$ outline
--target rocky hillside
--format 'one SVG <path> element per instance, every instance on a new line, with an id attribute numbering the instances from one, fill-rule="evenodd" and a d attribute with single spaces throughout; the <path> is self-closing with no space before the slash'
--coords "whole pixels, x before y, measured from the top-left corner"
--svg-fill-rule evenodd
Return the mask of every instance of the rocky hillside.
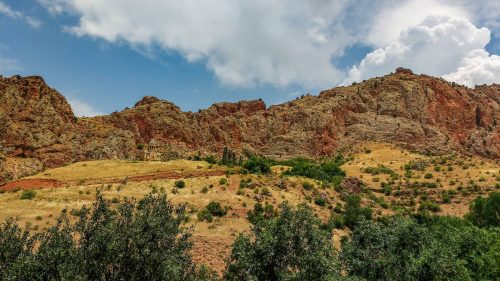
<path id="1" fill-rule="evenodd" d="M 396 144 L 402 147 L 420 152 L 439 153 L 458 151 L 495 159 L 500 159 L 500 128 L 497 124 L 500 120 L 500 85 L 482 86 L 471 89 L 450 83 L 442 79 L 423 75 L 416 75 L 406 69 L 398 69 L 395 73 L 346 87 L 339 87 L 324 91 L 317 96 L 308 95 L 283 104 L 266 107 L 263 101 L 243 101 L 236 103 L 218 103 L 196 113 L 182 111 L 175 104 L 152 97 L 145 97 L 132 108 L 108 115 L 90 118 L 75 118 L 69 105 L 61 94 L 47 86 L 41 77 L 13 77 L 0 79 L 0 183 L 36 172 L 46 167 L 55 167 L 82 160 L 117 158 L 136 158 L 141 156 L 141 147 L 153 140 L 179 156 L 193 155 L 199 153 L 220 153 L 225 146 L 238 150 L 249 149 L 261 154 L 276 158 L 287 158 L 295 156 L 321 157 L 331 155 L 348 148 L 354 143 L 360 141 L 376 141 Z"/>

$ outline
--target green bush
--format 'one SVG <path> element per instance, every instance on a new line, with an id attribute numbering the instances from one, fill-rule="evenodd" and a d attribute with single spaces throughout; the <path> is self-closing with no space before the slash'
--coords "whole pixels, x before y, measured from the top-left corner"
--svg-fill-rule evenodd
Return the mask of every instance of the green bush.
<path id="1" fill-rule="evenodd" d="M 320 220 L 316 218 L 311 210 L 302 204 L 296 210 L 285 204 L 281 206 L 281 214 L 276 218 L 260 221 L 252 229 L 252 235 L 240 234 L 235 241 L 224 274 L 224 279 L 229 281 L 238 280 L 341 280 L 340 271 L 332 242 L 331 229 L 325 229 Z"/>
<path id="2" fill-rule="evenodd" d="M 361 208 L 361 197 L 358 195 L 350 195 L 345 199 L 346 203 L 344 215 L 344 222 L 347 227 L 353 228 L 359 223 L 364 220 L 371 220 L 372 216 L 372 210 L 369 208 Z"/>
<path id="3" fill-rule="evenodd" d="M 313 189 L 314 187 L 314 185 L 309 182 L 304 182 L 303 181 L 302 186 L 304 189 L 309 191 Z"/>
<path id="4" fill-rule="evenodd" d="M 32 190 L 23 190 L 20 196 L 21 201 L 22 200 L 31 200 L 35 198 L 36 196 L 36 191 Z"/>
<path id="5" fill-rule="evenodd" d="M 185 182 L 182 180 L 178 180 L 176 181 L 175 181 L 174 185 L 176 188 L 180 188 L 181 189 L 185 187 Z"/>
<path id="6" fill-rule="evenodd" d="M 341 179 L 346 175 L 344 171 L 339 166 L 344 162 L 339 158 L 332 162 L 316 164 L 308 160 L 300 158 L 283 163 L 292 167 L 292 168 L 288 170 L 283 173 L 284 175 L 301 176 L 323 181 L 328 181 L 334 183 L 340 183 Z"/>
<path id="7" fill-rule="evenodd" d="M 256 203 L 253 210 L 248 211 L 247 216 L 247 218 L 250 222 L 251 223 L 255 225 L 264 220 L 270 219 L 276 217 L 278 214 L 277 210 L 275 210 L 273 205 L 267 204 L 263 207 L 261 203 Z"/>
<path id="8" fill-rule="evenodd" d="M 480 196 L 473 201 L 469 208 L 469 212 L 466 216 L 466 219 L 473 223 L 475 225 L 481 227 L 485 227 L 489 226 L 500 227 L 500 192 L 491 192 L 487 198 Z"/>
<path id="9" fill-rule="evenodd" d="M 226 208 L 228 207 L 222 207 L 220 203 L 218 202 L 212 201 L 204 208 L 208 211 L 214 216 L 216 216 L 221 217 L 226 215 L 228 209 Z"/>
<path id="10" fill-rule="evenodd" d="M 251 173 L 260 174 L 269 174 L 271 171 L 271 165 L 270 161 L 266 159 L 261 157 L 254 156 L 245 161 L 242 167 Z"/>
<path id="11" fill-rule="evenodd" d="M 420 203 L 419 210 L 422 211 L 438 212 L 441 210 L 440 206 L 436 203 L 428 201 L 425 201 Z"/>
<path id="12" fill-rule="evenodd" d="M 210 223 L 213 221 L 213 215 L 206 209 L 201 209 L 197 214 L 197 219 L 200 221 L 206 221 Z"/>
<path id="13" fill-rule="evenodd" d="M 140 201 L 126 201 L 116 206 L 111 207 L 110 203 L 98 193 L 96 202 L 91 206 L 80 209 L 74 224 L 68 217 L 66 212 L 62 213 L 56 224 L 39 234 L 34 235 L 21 229 L 13 219 L 0 224 L 0 275 L 2 280 L 179 280 L 197 280 L 197 273 L 190 255 L 191 250 L 190 233 L 180 227 L 186 218 L 184 209 L 175 207 L 168 202 L 165 195 L 148 195 Z"/>
<path id="14" fill-rule="evenodd" d="M 319 196 L 317 196 L 316 198 L 315 196 L 314 203 L 319 206 L 323 206 L 327 205 L 328 202 L 326 198 Z"/>
<path id="15" fill-rule="evenodd" d="M 459 219 L 443 217 L 421 217 L 416 219 L 404 217 L 387 217 L 379 222 L 365 221 L 356 227 L 348 239 L 342 239 L 340 261 L 348 276 L 357 277 L 375 281 L 392 280 L 496 280 L 500 271 L 498 260 L 498 249 L 500 249 L 500 232 L 496 230 L 487 231 L 470 225 Z"/>
<path id="16" fill-rule="evenodd" d="M 228 183 L 228 182 L 227 178 L 222 178 L 219 180 L 219 184 L 222 185 L 224 185 Z"/>
<path id="17" fill-rule="evenodd" d="M 429 179 L 433 178 L 433 175 L 430 173 L 426 173 L 424 176 L 425 179 Z"/>

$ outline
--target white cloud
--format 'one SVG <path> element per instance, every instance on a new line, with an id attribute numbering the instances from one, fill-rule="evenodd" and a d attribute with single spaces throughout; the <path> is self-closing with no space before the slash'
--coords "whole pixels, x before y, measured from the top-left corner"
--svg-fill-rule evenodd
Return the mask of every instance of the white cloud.
<path id="1" fill-rule="evenodd" d="M 70 28 L 71 32 L 79 36 L 89 36 L 103 39 L 110 42 L 126 42 L 138 49 L 157 49 L 180 52 L 189 62 L 202 62 L 225 84 L 239 86 L 250 86 L 258 84 L 271 84 L 279 87 L 294 84 L 325 87 L 339 82 L 344 74 L 331 64 L 331 59 L 342 54 L 346 46 L 352 42 L 351 38 L 337 22 L 341 12 L 346 8 L 345 1 L 331 1 L 316 0 L 307 2 L 296 0 L 279 0 L 273 1 L 261 0 L 251 1 L 217 0 L 154 1 L 116 0 L 103 1 L 93 0 L 70 0 L 56 1 L 52 4 L 45 0 L 41 0 L 49 10 L 55 13 L 66 10 L 79 16 L 80 20 L 79 24 Z"/>
<path id="2" fill-rule="evenodd" d="M 16 60 L 9 59 L 0 57 L 0 73 L 4 73 L 13 71 L 17 71 L 21 69 L 21 68 Z"/>
<path id="3" fill-rule="evenodd" d="M 442 76 L 447 80 L 456 82 L 471 87 L 475 85 L 498 83 L 500 82 L 500 56 L 496 55 L 491 55 L 484 50 L 480 49 L 472 51 L 465 57 L 462 60 L 459 67 L 456 72 L 450 73 Z"/>
<path id="4" fill-rule="evenodd" d="M 388 73 L 400 66 L 410 68 L 417 73 L 423 73 L 436 76 L 444 76 L 445 78 L 456 77 L 465 77 L 465 70 L 475 70 L 474 80 L 468 80 L 469 85 L 482 81 L 500 81 L 500 76 L 492 77 L 493 72 L 486 70 L 480 71 L 478 68 L 496 65 L 492 62 L 486 62 L 494 58 L 484 54 L 484 49 L 490 40 L 490 31 L 486 28 L 476 28 L 468 19 L 432 16 L 426 18 L 422 23 L 408 28 L 401 33 L 396 40 L 385 47 L 377 49 L 367 55 L 358 66 L 353 66 L 343 84 L 347 84 L 376 76 L 380 76 Z M 471 66 L 471 64 L 482 60 L 482 65 Z M 460 72 L 452 76 L 446 74 L 458 71 Z M 489 76 L 484 78 L 479 77 L 481 74 Z M 465 81 L 464 78 L 459 81 Z M 471 75 L 468 79 L 472 79 Z"/>
<path id="5" fill-rule="evenodd" d="M 0 14 L 2 14 L 13 19 L 16 19 L 23 20 L 33 28 L 37 28 L 41 25 L 41 21 L 37 19 L 27 16 L 20 12 L 12 9 L 11 7 L 6 4 L 2 2 L 0 2 Z"/>
<path id="6" fill-rule="evenodd" d="M 268 84 L 280 87 L 295 84 L 311 88 L 332 86 L 342 81 L 361 79 L 375 73 L 385 74 L 400 65 L 407 65 L 421 72 L 442 75 L 456 71 L 464 57 L 472 50 L 483 49 L 490 39 L 488 29 L 499 27 L 500 0 L 382 0 L 378 1 L 366 0 L 312 0 L 308 1 L 294 0 L 142 0 L 37 0 L 52 14 L 68 13 L 78 18 L 78 24 L 65 29 L 77 35 L 99 38 L 111 43 L 128 43 L 133 49 L 152 57 L 157 52 L 179 52 L 187 61 L 202 63 L 223 83 L 235 86 L 249 86 L 261 84 Z M 347 73 L 332 65 L 332 60 L 341 57 L 350 46 L 357 43 L 368 45 L 376 50 L 365 58 L 364 63 Z"/>
<path id="7" fill-rule="evenodd" d="M 73 97 L 69 97 L 68 100 L 68 104 L 69 102 L 71 106 L 75 115 L 75 116 L 82 117 L 90 117 L 99 115 L 103 115 L 103 113 L 95 109 L 89 104 L 77 98 Z"/>
<path id="8" fill-rule="evenodd" d="M 401 32 L 411 27 L 418 25 L 429 16 L 442 16 L 466 18 L 470 16 L 464 7 L 449 5 L 437 0 L 412 0 L 410 1 L 402 1 L 395 3 L 382 9 L 375 19 L 369 33 L 366 38 L 365 42 L 373 45 L 377 47 L 383 47 L 395 41 L 399 38 Z"/>

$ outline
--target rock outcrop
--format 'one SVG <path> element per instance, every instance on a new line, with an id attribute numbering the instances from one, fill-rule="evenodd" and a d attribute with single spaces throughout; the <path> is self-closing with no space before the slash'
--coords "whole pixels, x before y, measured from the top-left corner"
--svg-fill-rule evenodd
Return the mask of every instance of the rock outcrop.
<path id="1" fill-rule="evenodd" d="M 500 159 L 500 104 L 500 85 L 482 86 L 471 89 L 434 77 L 413 74 L 411 70 L 399 68 L 395 73 L 346 87 L 339 87 L 324 91 L 317 96 L 307 95 L 292 101 L 267 108 L 263 101 L 243 101 L 236 103 L 218 103 L 196 113 L 184 112 L 174 104 L 154 97 L 145 97 L 131 108 L 105 116 L 89 118 L 75 118 L 69 105 L 61 94 L 47 86 L 41 77 L 13 77 L 0 79 L 0 152 L 5 162 L 12 158 L 37 159 L 43 167 L 55 167 L 82 160 L 120 158 L 140 158 L 142 146 L 153 140 L 182 155 L 192 155 L 198 153 L 220 153 L 225 146 L 238 150 L 247 149 L 273 158 L 287 158 L 296 156 L 319 157 L 331 155 L 361 141 L 374 141 L 392 143 L 405 148 L 422 152 L 439 153 L 458 151 L 495 159 Z M 0 174 L 0 183 L 8 180 Z"/>

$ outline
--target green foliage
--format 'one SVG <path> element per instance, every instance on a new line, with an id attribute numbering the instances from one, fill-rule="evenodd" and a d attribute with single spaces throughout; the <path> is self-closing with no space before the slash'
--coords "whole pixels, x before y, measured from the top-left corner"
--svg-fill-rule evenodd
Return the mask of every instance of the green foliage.
<path id="1" fill-rule="evenodd" d="M 174 186 L 177 188 L 184 188 L 185 186 L 185 182 L 181 180 L 177 180 L 176 182 L 175 180 Z"/>
<path id="2" fill-rule="evenodd" d="M 375 167 L 367 167 L 363 169 L 364 172 L 369 174 L 376 175 L 380 174 L 384 174 L 391 175 L 396 173 L 391 169 L 383 165 L 379 165 Z"/>
<path id="3" fill-rule="evenodd" d="M 214 216 L 216 216 L 221 217 L 226 215 L 228 208 L 226 207 L 222 207 L 220 203 L 218 202 L 212 201 L 204 208 L 207 210 Z"/>
<path id="4" fill-rule="evenodd" d="M 237 237 L 233 245 L 224 276 L 225 280 L 338 280 L 340 274 L 334 247 L 332 243 L 331 230 L 324 229 L 321 223 L 309 208 L 303 205 L 295 209 L 285 204 L 281 206 L 281 214 L 276 218 L 259 221 L 252 229 L 252 236 L 241 234 Z"/>
<path id="5" fill-rule="evenodd" d="M 309 191 L 313 189 L 314 187 L 314 185 L 312 183 L 308 182 L 306 182 L 306 181 L 302 183 L 302 185 L 304 189 Z"/>
<path id="6" fill-rule="evenodd" d="M 425 201 L 420 203 L 419 210 L 422 211 L 438 212 L 441 210 L 440 206 L 436 203 L 428 201 Z"/>
<path id="7" fill-rule="evenodd" d="M 368 280 L 495 280 L 500 274 L 499 252 L 500 248 L 500 231 L 496 230 L 483 230 L 470 225 L 461 220 L 444 217 L 422 217 L 418 219 L 398 217 L 391 217 L 379 222 L 364 221 L 356 227 L 349 238 L 342 241 L 340 260 L 347 274 L 364 278 Z"/>
<path id="8" fill-rule="evenodd" d="M 318 164 L 312 162 L 306 159 L 299 158 L 282 163 L 286 165 L 293 167 L 283 173 L 285 175 L 302 176 L 318 180 L 339 183 L 342 178 L 346 176 L 345 172 L 339 167 L 344 161 L 339 157 L 334 160 L 335 161 Z"/>
<path id="9" fill-rule="evenodd" d="M 371 220 L 372 216 L 372 210 L 369 208 L 361 208 L 361 197 L 358 195 L 350 195 L 345 198 L 346 203 L 344 215 L 344 224 L 349 227 L 353 228 L 359 223 L 364 220 Z"/>
<path id="10" fill-rule="evenodd" d="M 206 221 L 210 223 L 213 222 L 213 215 L 206 209 L 201 209 L 197 214 L 197 219 L 200 221 Z"/>
<path id="11" fill-rule="evenodd" d="M 500 227 L 500 192 L 492 192 L 487 198 L 481 197 L 476 198 L 469 207 L 469 212 L 466 216 L 466 219 L 473 223 L 475 225 L 481 227 L 485 227 L 489 226 Z"/>
<path id="12" fill-rule="evenodd" d="M 212 222 L 214 216 L 219 217 L 221 217 L 225 216 L 228 210 L 228 207 L 222 207 L 220 203 L 219 202 L 211 201 L 206 207 L 198 212 L 197 216 L 198 220 L 203 221 Z"/>
<path id="13" fill-rule="evenodd" d="M 217 164 L 217 160 L 215 156 L 211 155 L 207 155 L 209 156 L 206 156 L 202 159 L 205 161 L 209 163 L 210 164 Z"/>
<path id="14" fill-rule="evenodd" d="M 36 196 L 36 191 L 32 190 L 23 190 L 20 196 L 21 201 L 22 200 L 31 200 L 35 198 Z"/>
<path id="15" fill-rule="evenodd" d="M 404 165 L 404 169 L 408 171 L 415 170 L 420 171 L 424 171 L 428 165 L 429 164 L 425 161 L 422 160 L 418 161 L 411 161 L 408 163 Z"/>
<path id="16" fill-rule="evenodd" d="M 425 179 L 429 179 L 433 178 L 433 175 L 430 173 L 426 173 L 424 176 Z"/>
<path id="17" fill-rule="evenodd" d="M 224 185 L 228 183 L 228 182 L 227 178 L 222 178 L 219 180 L 219 184 L 222 185 Z"/>
<path id="18" fill-rule="evenodd" d="M 0 225 L 0 275 L 3 280 L 197 280 L 197 273 L 189 253 L 191 249 L 190 234 L 180 227 L 186 216 L 183 208 L 175 208 L 167 200 L 165 195 L 148 195 L 140 201 L 126 201 L 112 208 L 109 202 L 98 193 L 96 201 L 91 208 L 83 207 L 78 213 L 78 217 L 75 223 L 71 223 L 64 211 L 56 224 L 40 234 L 31 235 L 28 231 L 22 231 L 12 219 Z"/>
<path id="19" fill-rule="evenodd" d="M 236 153 L 230 149 L 224 146 L 223 155 L 221 159 L 220 164 L 228 166 L 233 166 L 238 164 L 239 162 L 237 158 Z"/>
<path id="20" fill-rule="evenodd" d="M 256 203 L 253 210 L 251 210 L 247 213 L 247 217 L 250 222 L 255 225 L 259 223 L 264 220 L 276 217 L 278 215 L 278 211 L 274 209 L 274 206 L 266 203 L 263 207 L 261 203 Z"/>
<path id="21" fill-rule="evenodd" d="M 316 198 L 315 196 L 314 202 L 316 205 L 321 206 L 326 206 L 328 204 L 328 200 L 325 198 L 321 196 L 317 196 Z"/>
<path id="22" fill-rule="evenodd" d="M 251 173 L 260 174 L 269 174 L 271 171 L 270 166 L 271 168 L 271 161 L 265 158 L 256 156 L 254 156 L 245 161 L 242 167 Z"/>

